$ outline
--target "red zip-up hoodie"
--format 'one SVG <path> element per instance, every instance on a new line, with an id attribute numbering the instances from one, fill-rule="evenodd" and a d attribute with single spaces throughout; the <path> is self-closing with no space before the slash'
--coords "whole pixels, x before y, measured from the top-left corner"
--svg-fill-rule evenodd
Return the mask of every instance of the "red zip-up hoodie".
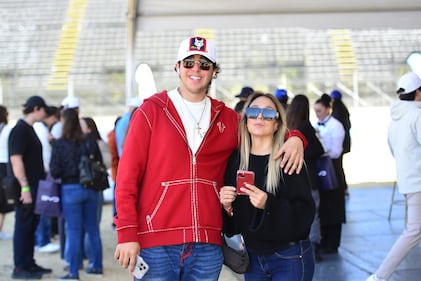
<path id="1" fill-rule="evenodd" d="M 166 90 L 147 99 L 132 117 L 118 168 L 116 190 L 117 215 L 115 220 L 119 243 L 139 241 L 141 248 L 145 248 L 194 242 L 202 243 L 221 244 L 222 216 L 219 198 L 219 190 L 223 183 L 223 178 L 228 158 L 238 144 L 238 115 L 222 102 L 211 98 L 211 113 L 210 126 L 196 154 L 192 154 L 182 122 Z"/>

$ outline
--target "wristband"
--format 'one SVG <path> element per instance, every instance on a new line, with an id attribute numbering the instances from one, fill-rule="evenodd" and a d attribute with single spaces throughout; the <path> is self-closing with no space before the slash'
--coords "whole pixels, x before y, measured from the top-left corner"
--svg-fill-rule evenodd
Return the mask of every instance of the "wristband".
<path id="1" fill-rule="evenodd" d="M 29 186 L 25 186 L 21 188 L 21 191 L 24 192 L 30 192 L 31 190 Z"/>

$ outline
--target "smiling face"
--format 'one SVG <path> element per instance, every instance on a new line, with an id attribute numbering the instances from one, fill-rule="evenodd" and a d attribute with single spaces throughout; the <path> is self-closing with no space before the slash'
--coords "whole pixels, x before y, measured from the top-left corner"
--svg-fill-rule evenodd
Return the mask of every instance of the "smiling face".
<path id="1" fill-rule="evenodd" d="M 263 117 L 263 112 L 258 114 L 256 119 L 251 118 L 247 118 L 247 128 L 251 136 L 264 137 L 268 137 L 272 138 L 272 137 L 278 126 L 277 119 L 269 120 L 265 120 Z M 277 111 L 276 105 L 268 98 L 264 96 L 261 96 L 252 101 L 249 107 L 251 108 L 268 109 Z"/>
<path id="2" fill-rule="evenodd" d="M 185 99 L 193 102 L 202 100 L 206 95 L 208 88 L 212 78 L 213 74 L 216 70 L 212 63 L 209 70 L 205 70 L 201 69 L 199 65 L 199 61 L 208 60 L 204 57 L 200 55 L 194 55 L 184 59 L 194 60 L 196 61 L 191 69 L 184 66 L 183 61 L 177 63 L 175 67 L 181 80 L 179 90 Z"/>

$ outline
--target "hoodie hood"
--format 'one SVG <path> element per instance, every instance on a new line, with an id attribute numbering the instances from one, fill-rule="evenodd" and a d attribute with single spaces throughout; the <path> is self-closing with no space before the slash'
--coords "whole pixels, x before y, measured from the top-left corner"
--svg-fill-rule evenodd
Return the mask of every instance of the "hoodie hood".
<path id="1" fill-rule="evenodd" d="M 421 102 L 417 101 L 408 101 L 398 100 L 391 103 L 391 118 L 393 121 L 397 121 L 401 119 L 408 114 L 411 114 L 412 110 L 415 108 L 421 109 Z"/>

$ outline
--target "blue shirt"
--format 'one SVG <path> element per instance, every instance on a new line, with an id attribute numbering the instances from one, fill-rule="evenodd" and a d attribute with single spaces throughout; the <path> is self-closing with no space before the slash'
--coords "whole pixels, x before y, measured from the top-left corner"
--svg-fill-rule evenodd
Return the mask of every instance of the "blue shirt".
<path id="1" fill-rule="evenodd" d="M 127 112 L 120 118 L 116 124 L 115 129 L 116 141 L 118 153 L 118 156 L 121 157 L 122 153 L 123 145 L 127 130 L 130 121 L 131 113 Z"/>

